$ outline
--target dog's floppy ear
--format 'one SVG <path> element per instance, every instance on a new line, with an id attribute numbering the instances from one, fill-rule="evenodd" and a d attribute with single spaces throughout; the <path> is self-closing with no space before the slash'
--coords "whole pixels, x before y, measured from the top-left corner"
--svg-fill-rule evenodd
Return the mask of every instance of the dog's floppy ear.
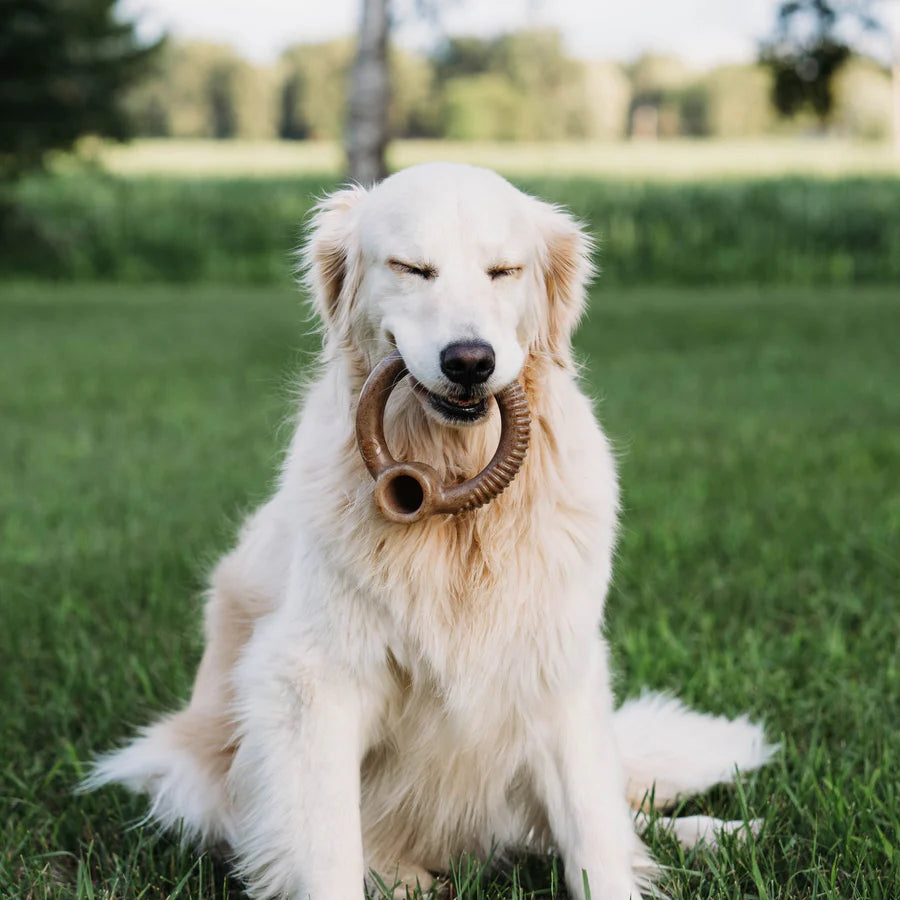
<path id="1" fill-rule="evenodd" d="M 350 315 L 362 272 L 357 224 L 359 203 L 368 193 L 362 187 L 352 186 L 336 191 L 318 202 L 313 210 L 309 236 L 300 253 L 301 270 L 313 309 L 328 329 L 341 339 L 346 339 L 349 333 Z"/>
<path id="2" fill-rule="evenodd" d="M 537 206 L 540 252 L 539 260 L 547 299 L 546 310 L 542 317 L 538 339 L 538 348 L 560 365 L 568 365 L 571 361 L 571 337 L 586 305 L 586 287 L 594 271 L 591 258 L 593 247 L 592 240 L 579 223 L 566 211 L 556 206 L 535 200 Z"/>

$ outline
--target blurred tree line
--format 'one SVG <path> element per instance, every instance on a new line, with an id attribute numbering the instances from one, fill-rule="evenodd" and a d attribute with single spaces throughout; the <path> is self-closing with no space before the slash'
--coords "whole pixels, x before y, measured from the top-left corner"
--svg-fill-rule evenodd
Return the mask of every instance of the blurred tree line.
<path id="1" fill-rule="evenodd" d="M 396 138 L 445 138 L 463 140 L 541 140 L 689 136 L 747 137 L 786 130 L 821 127 L 820 109 L 802 110 L 789 121 L 780 118 L 772 102 L 774 73 L 768 65 L 732 65 L 698 73 L 673 56 L 647 55 L 630 65 L 573 59 L 565 53 L 560 35 L 551 29 L 512 32 L 495 38 L 451 37 L 429 57 L 392 47 L 389 62 L 391 71 L 390 136 Z M 168 42 L 156 56 L 153 71 L 126 96 L 138 135 L 156 137 L 339 139 L 343 130 L 354 41 L 345 39 L 297 46 L 287 49 L 273 67 L 254 66 L 227 47 L 198 43 Z M 850 57 L 835 75 L 826 126 L 838 133 L 868 138 L 884 138 L 891 130 L 891 85 L 889 72 L 867 58 Z"/>

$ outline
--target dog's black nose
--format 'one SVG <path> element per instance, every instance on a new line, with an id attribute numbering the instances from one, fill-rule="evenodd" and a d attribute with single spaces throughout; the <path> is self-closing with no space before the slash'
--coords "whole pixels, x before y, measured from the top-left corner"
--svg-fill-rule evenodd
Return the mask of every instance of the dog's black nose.
<path id="1" fill-rule="evenodd" d="M 468 387 L 486 382 L 495 369 L 495 355 L 492 347 L 484 341 L 467 341 L 448 344 L 441 352 L 440 357 L 441 370 L 450 381 Z"/>

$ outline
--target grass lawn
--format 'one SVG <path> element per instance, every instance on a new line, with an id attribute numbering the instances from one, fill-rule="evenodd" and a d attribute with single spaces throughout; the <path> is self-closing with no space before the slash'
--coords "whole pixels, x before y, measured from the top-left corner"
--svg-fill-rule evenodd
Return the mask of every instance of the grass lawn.
<path id="1" fill-rule="evenodd" d="M 900 303 L 896 289 L 599 290 L 578 341 L 601 417 L 619 449 L 626 509 L 608 622 L 625 696 L 645 686 L 668 688 L 704 710 L 761 717 L 784 747 L 775 764 L 737 791 L 720 789 L 686 808 L 731 817 L 766 815 L 765 831 L 754 845 L 683 854 L 662 834 L 650 841 L 670 872 L 667 888 L 674 898 L 896 898 L 900 889 L 900 595 Z M 186 696 L 200 652 L 198 594 L 211 561 L 228 546 L 240 517 L 268 494 L 288 431 L 292 375 L 310 359 L 298 301 L 287 288 L 5 285 L 0 285 L 0 775 L 0 895 L 7 897 L 237 897 L 241 892 L 222 864 L 181 850 L 170 838 L 127 827 L 142 815 L 144 804 L 117 790 L 73 798 L 83 761 Z M 514 878 L 472 877 L 459 899 L 548 896 L 557 877 L 552 861 L 525 862 Z"/>

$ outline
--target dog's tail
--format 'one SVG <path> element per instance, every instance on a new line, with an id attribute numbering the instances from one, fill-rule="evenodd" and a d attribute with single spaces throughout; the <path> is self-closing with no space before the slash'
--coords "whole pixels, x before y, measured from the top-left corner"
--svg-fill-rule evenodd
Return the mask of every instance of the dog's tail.
<path id="1" fill-rule="evenodd" d="M 695 712 L 670 695 L 648 692 L 625 703 L 614 715 L 613 725 L 626 779 L 628 802 L 637 810 L 646 810 L 651 798 L 656 809 L 671 807 L 683 798 L 702 793 L 717 784 L 734 782 L 740 774 L 752 771 L 766 764 L 778 748 L 768 744 L 762 727 L 743 716 L 733 719 Z M 747 825 L 752 832 L 758 823 L 724 822 L 703 816 L 661 820 L 664 827 L 670 827 L 683 845 L 692 846 L 701 841 L 714 843 L 716 833 L 736 830 Z"/>
<path id="2" fill-rule="evenodd" d="M 180 832 L 185 843 L 213 844 L 228 840 L 232 831 L 223 779 L 202 766 L 196 755 L 186 748 L 177 715 L 168 717 L 142 730 L 134 739 L 118 750 L 107 754 L 94 761 L 88 774 L 79 785 L 79 792 L 91 791 L 117 782 L 135 793 L 144 793 L 150 796 L 150 809 L 140 824 L 153 822 L 162 829 Z"/>

